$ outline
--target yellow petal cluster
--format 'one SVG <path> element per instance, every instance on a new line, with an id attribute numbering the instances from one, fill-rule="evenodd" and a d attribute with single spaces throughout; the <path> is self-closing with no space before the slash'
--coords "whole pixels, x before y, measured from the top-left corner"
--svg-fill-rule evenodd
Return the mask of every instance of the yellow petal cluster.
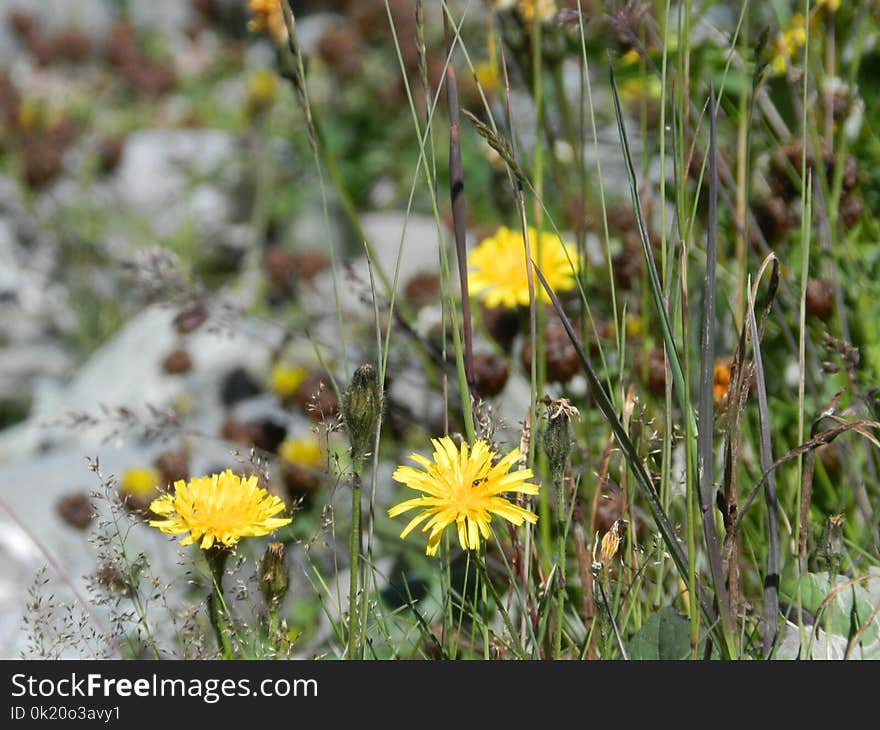
<path id="1" fill-rule="evenodd" d="M 455 525 L 461 547 L 466 550 L 479 549 L 481 539 L 488 540 L 491 534 L 489 525 L 494 514 L 517 526 L 527 522 L 535 524 L 537 515 L 505 499 L 503 493 L 538 494 L 539 486 L 528 482 L 534 476 L 530 469 L 509 470 L 520 462 L 521 454 L 515 449 L 494 463 L 495 454 L 484 440 L 477 440 L 471 448 L 464 442 L 459 449 L 449 436 L 431 440 L 434 447 L 433 461 L 415 453 L 408 457 L 420 467 L 398 466 L 392 478 L 423 495 L 403 502 L 387 511 L 391 518 L 414 509 L 421 510 L 407 525 L 399 536 L 403 539 L 416 527 L 424 523 L 421 531 L 429 533 L 426 554 L 430 556 L 436 555 L 442 533 L 449 525 Z"/>
<path id="2" fill-rule="evenodd" d="M 529 305 L 529 284 L 524 241 L 521 232 L 502 226 L 491 236 L 483 240 L 471 250 L 468 259 L 470 269 L 468 282 L 471 294 L 479 295 L 487 306 L 511 308 Z M 554 292 L 561 292 L 575 288 L 578 259 L 575 244 L 564 243 L 557 235 L 544 231 L 539 235 L 535 228 L 529 226 L 528 231 L 531 255 Z M 534 277 L 535 296 L 546 303 L 550 301 L 537 276 Z"/>
<path id="3" fill-rule="evenodd" d="M 287 42 L 288 35 L 281 5 L 282 0 L 248 0 L 248 8 L 252 15 L 252 19 L 248 22 L 248 27 L 251 32 L 268 34 L 277 43 L 281 44 Z"/>
<path id="4" fill-rule="evenodd" d="M 292 519 L 274 517 L 285 508 L 283 502 L 258 486 L 258 476 L 240 477 L 228 469 L 221 473 L 192 479 L 188 482 L 181 480 L 174 483 L 174 492 L 163 495 L 151 503 L 150 510 L 162 519 L 149 520 L 150 525 L 167 534 L 185 535 L 179 544 L 188 545 L 200 540 L 202 550 L 217 544 L 231 548 L 240 538 L 266 535 L 290 523 Z"/>

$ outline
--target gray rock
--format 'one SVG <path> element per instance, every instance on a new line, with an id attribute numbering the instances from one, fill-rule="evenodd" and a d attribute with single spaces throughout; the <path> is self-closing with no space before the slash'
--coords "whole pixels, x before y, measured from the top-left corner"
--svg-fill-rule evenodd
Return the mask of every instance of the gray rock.
<path id="1" fill-rule="evenodd" d="M 148 215 L 159 213 L 178 202 L 186 191 L 193 176 L 208 177 L 218 172 L 235 155 L 235 142 L 232 136 L 220 130 L 166 129 L 144 129 L 128 135 L 116 179 L 116 183 L 122 202 Z"/>

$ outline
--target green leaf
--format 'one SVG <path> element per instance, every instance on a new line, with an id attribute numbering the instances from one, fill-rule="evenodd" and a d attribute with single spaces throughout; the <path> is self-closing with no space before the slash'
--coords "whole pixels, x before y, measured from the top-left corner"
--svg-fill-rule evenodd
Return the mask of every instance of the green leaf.
<path id="1" fill-rule="evenodd" d="M 636 660 L 681 660 L 689 657 L 691 652 L 690 639 L 690 627 L 688 619 L 671 607 L 665 607 L 650 616 L 638 632 L 629 642 L 628 651 L 630 658 Z"/>

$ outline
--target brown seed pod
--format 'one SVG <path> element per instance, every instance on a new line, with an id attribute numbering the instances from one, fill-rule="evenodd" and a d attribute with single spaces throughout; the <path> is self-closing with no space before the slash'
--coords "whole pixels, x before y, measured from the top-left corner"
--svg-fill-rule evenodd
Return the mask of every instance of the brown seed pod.
<path id="1" fill-rule="evenodd" d="M 286 462 L 281 466 L 281 475 L 288 495 L 292 501 L 301 502 L 304 506 L 308 506 L 314 493 L 318 491 L 322 483 L 324 475 L 323 470 Z"/>
<path id="2" fill-rule="evenodd" d="M 520 328 L 520 316 L 518 310 L 501 307 L 488 307 L 482 305 L 482 317 L 483 323 L 489 335 L 501 346 L 504 351 L 509 353 Z"/>
<path id="3" fill-rule="evenodd" d="M 363 55 L 360 38 L 356 30 L 349 25 L 343 25 L 327 31 L 321 38 L 318 44 L 318 54 L 322 61 L 334 70 L 344 79 L 351 79 L 355 77 L 361 72 Z"/>
<path id="4" fill-rule="evenodd" d="M 404 297 L 406 302 L 416 309 L 419 309 L 438 301 L 440 293 L 440 281 L 439 277 L 436 273 L 428 272 L 422 272 L 414 275 L 407 281 L 404 287 Z"/>
<path id="5" fill-rule="evenodd" d="M 547 323 L 544 330 L 544 352 L 546 368 L 546 382 L 566 383 L 580 371 L 581 365 L 578 354 L 561 323 L 556 320 Z M 531 341 L 527 339 L 523 346 L 521 354 L 521 364 L 526 372 L 531 371 L 532 355 Z"/>
<path id="6" fill-rule="evenodd" d="M 299 281 L 310 282 L 320 273 L 328 268 L 329 263 L 327 257 L 322 251 L 313 248 L 291 253 L 290 262 L 293 274 Z"/>
<path id="7" fill-rule="evenodd" d="M 188 454 L 184 451 L 167 451 L 160 454 L 154 462 L 154 466 L 159 472 L 161 476 L 161 484 L 170 485 L 179 480 L 189 480 L 189 461 Z"/>
<path id="8" fill-rule="evenodd" d="M 858 194 L 851 192 L 842 196 L 839 209 L 839 217 L 841 222 L 845 229 L 850 229 L 856 225 L 861 218 L 864 207 L 862 199 Z"/>
<path id="9" fill-rule="evenodd" d="M 508 379 L 508 368 L 507 359 L 501 355 L 490 353 L 475 354 L 474 361 L 474 367 L 475 387 L 478 394 L 481 398 L 489 398 L 498 395 L 504 388 Z"/>
<path id="10" fill-rule="evenodd" d="M 164 372 L 170 375 L 175 375 L 184 374 L 190 371 L 193 365 L 191 357 L 185 349 L 181 348 L 177 348 L 167 355 L 162 362 L 162 368 Z"/>
<path id="11" fill-rule="evenodd" d="M 338 402 L 329 377 L 325 374 L 320 372 L 311 372 L 302 382 L 295 393 L 292 399 L 313 421 L 321 421 L 334 418 L 339 412 Z"/>
<path id="12" fill-rule="evenodd" d="M 666 382 L 666 366 L 663 348 L 654 348 L 648 353 L 647 374 L 647 385 L 650 392 L 657 396 L 661 396 L 665 394 Z M 638 368 L 641 372 L 641 357 L 639 356 L 637 362 Z"/>
<path id="13" fill-rule="evenodd" d="M 94 509 L 89 495 L 85 492 L 77 492 L 61 497 L 56 504 L 56 511 L 58 515 L 65 523 L 74 528 L 82 530 L 86 529 L 92 522 L 94 518 Z"/>
<path id="14" fill-rule="evenodd" d="M 793 209 L 780 196 L 770 196 L 759 201 L 752 207 L 759 227 L 767 241 L 772 244 L 782 241 L 787 233 L 797 222 L 797 217 Z"/>
<path id="15" fill-rule="evenodd" d="M 833 285 L 829 280 L 821 279 L 811 279 L 807 282 L 806 293 L 806 309 L 808 314 L 823 321 L 827 321 L 834 309 L 834 292 Z"/>

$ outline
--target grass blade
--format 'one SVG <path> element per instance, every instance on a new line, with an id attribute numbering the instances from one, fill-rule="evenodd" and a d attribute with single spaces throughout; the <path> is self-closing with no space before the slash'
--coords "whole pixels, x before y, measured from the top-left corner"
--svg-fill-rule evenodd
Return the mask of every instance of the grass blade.
<path id="1" fill-rule="evenodd" d="M 671 523 L 663 508 L 653 483 L 623 425 L 618 417 L 611 400 L 585 353 L 583 346 L 576 334 L 556 295 L 534 260 L 532 265 L 554 308 L 579 358 L 595 401 L 611 428 L 624 456 L 636 479 L 638 485 L 647 502 L 652 515 L 676 567 L 684 581 L 688 578 L 688 563 L 686 554 L 674 531 Z M 714 610 L 698 585 L 697 596 L 704 616 L 711 630 L 715 630 L 716 618 Z M 727 645 L 723 642 L 719 642 L 723 649 Z"/>
<path id="2" fill-rule="evenodd" d="M 710 85 L 709 100 L 710 139 L 709 150 L 709 191 L 706 263 L 703 298 L 703 324 L 701 336 L 701 362 L 697 453 L 700 508 L 703 529 L 718 606 L 726 631 L 731 632 L 735 629 L 723 573 L 714 513 L 714 443 L 714 390 L 715 322 L 717 244 L 717 210 L 718 188 L 716 122 L 717 110 L 715 100 L 714 85 Z"/>
<path id="3" fill-rule="evenodd" d="M 775 476 L 772 472 L 772 449 L 770 433 L 771 428 L 760 342 L 755 313 L 754 298 L 750 291 L 748 319 L 753 347 L 753 355 L 759 415 L 759 443 L 761 468 L 767 475 L 764 488 L 767 513 L 769 542 L 767 560 L 767 569 L 764 581 L 764 603 L 761 629 L 764 655 L 769 656 L 775 643 L 777 632 L 777 618 L 779 606 L 779 579 L 780 545 L 778 504 L 775 483 Z"/>

